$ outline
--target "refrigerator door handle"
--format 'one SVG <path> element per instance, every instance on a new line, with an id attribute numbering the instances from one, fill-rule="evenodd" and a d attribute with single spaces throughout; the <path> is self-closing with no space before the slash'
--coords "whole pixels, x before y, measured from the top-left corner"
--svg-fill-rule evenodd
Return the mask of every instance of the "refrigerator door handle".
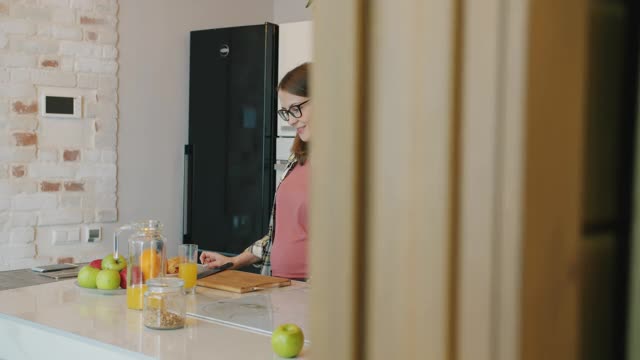
<path id="1" fill-rule="evenodd" d="M 185 145 L 184 152 L 184 167 L 183 194 L 183 241 L 187 241 L 190 240 L 189 227 L 189 206 L 191 205 L 190 190 L 192 187 L 191 180 L 192 182 L 191 170 L 192 172 L 192 165 L 193 145 Z"/>

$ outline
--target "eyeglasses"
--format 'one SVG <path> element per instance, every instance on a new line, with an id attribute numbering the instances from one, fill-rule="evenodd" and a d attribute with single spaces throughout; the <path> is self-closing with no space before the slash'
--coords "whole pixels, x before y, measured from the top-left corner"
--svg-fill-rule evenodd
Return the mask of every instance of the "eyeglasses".
<path id="1" fill-rule="evenodd" d="M 287 122 L 289 121 L 289 115 L 290 115 L 295 118 L 299 118 L 302 116 L 302 112 L 301 107 L 305 104 L 311 100 L 309 99 L 299 104 L 295 104 L 290 106 L 289 109 L 281 109 L 277 111 L 277 112 L 281 119 Z"/>

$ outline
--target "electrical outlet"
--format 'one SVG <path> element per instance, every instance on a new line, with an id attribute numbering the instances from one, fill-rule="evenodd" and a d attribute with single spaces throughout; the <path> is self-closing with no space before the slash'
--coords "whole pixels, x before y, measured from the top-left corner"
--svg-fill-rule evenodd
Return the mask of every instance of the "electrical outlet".
<path id="1" fill-rule="evenodd" d="M 80 227 L 74 228 L 67 228 L 57 229 L 52 231 L 52 245 L 68 245 L 80 242 Z"/>
<path id="2" fill-rule="evenodd" d="M 102 237 L 102 231 L 100 226 L 98 225 L 87 225 L 85 228 L 85 241 L 89 243 L 92 243 L 101 241 Z"/>
<path id="3" fill-rule="evenodd" d="M 68 242 L 72 243 L 75 242 L 80 242 L 80 229 L 78 228 L 74 228 L 76 229 L 70 229 L 67 233 L 67 238 Z"/>

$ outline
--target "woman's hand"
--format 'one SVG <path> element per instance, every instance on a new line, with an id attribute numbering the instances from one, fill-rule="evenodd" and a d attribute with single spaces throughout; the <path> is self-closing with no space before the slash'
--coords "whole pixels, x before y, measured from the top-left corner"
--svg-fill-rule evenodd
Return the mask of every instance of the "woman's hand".
<path id="1" fill-rule="evenodd" d="M 229 262 L 235 263 L 233 258 L 225 256 L 215 252 L 203 251 L 201 254 L 200 259 L 201 263 L 208 268 L 216 268 L 221 266 Z"/>

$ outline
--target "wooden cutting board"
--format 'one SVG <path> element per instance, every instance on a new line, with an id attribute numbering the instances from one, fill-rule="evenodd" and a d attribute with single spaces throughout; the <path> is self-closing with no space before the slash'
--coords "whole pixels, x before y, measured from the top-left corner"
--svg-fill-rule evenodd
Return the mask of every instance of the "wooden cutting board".
<path id="1" fill-rule="evenodd" d="M 197 285 L 209 288 L 217 289 L 237 293 L 244 293 L 268 288 L 289 286 L 292 282 L 288 279 L 261 275 L 240 271 L 230 270 L 226 270 L 201 279 L 197 280 Z"/>

